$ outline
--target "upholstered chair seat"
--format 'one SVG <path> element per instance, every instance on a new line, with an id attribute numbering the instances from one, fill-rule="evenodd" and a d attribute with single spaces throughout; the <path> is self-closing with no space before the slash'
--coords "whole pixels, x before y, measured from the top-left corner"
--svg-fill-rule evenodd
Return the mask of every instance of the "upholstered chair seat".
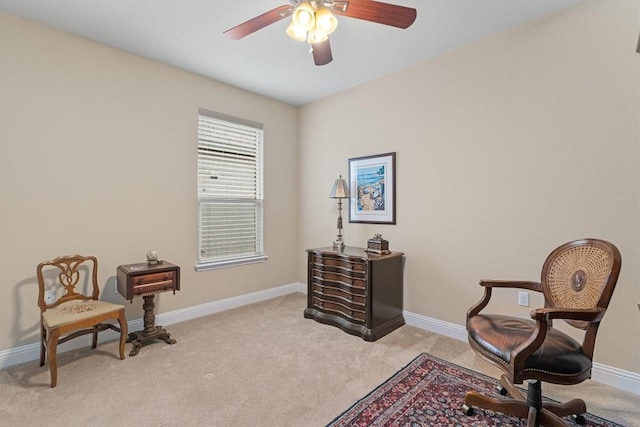
<path id="1" fill-rule="evenodd" d="M 476 351 L 481 352 L 487 357 L 492 359 L 497 363 L 508 366 L 511 361 L 511 357 L 515 350 L 529 339 L 535 329 L 536 322 L 529 320 L 500 315 L 477 315 L 469 319 L 467 326 L 470 342 Z M 544 344 L 525 360 L 523 370 L 528 378 L 536 378 L 538 373 L 550 374 L 563 379 L 557 383 L 566 384 L 574 378 L 577 383 L 584 380 L 590 374 L 591 360 L 582 352 L 580 343 L 559 330 L 551 328 L 547 332 Z"/>
<path id="2" fill-rule="evenodd" d="M 42 314 L 42 320 L 45 325 L 50 328 L 64 326 L 62 325 L 74 324 L 78 322 L 111 313 L 120 309 L 123 305 L 97 300 L 75 300 L 63 303 L 56 307 L 49 309 Z"/>

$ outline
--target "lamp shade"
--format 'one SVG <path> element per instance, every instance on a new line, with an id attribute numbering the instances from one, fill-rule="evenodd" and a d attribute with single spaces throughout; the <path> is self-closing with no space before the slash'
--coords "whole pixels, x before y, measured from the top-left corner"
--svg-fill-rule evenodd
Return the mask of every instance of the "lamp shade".
<path id="1" fill-rule="evenodd" d="M 339 199 L 344 198 L 349 198 L 349 191 L 347 183 L 341 176 L 337 179 L 336 179 L 334 183 L 330 194 L 330 198 L 335 198 Z"/>

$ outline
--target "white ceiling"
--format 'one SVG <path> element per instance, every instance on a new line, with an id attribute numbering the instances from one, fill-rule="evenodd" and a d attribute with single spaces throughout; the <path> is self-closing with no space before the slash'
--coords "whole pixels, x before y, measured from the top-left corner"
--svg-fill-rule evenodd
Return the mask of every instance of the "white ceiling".
<path id="1" fill-rule="evenodd" d="M 293 105 L 299 106 L 415 64 L 575 4 L 582 0 L 385 0 L 417 9 L 417 20 L 406 30 L 339 16 L 339 28 L 330 36 L 334 61 L 324 66 L 315 66 L 307 44 L 291 40 L 285 32 L 289 19 L 284 19 L 240 40 L 229 40 L 223 35 L 223 31 L 283 4 L 289 4 L 286 0 L 0 0 L 0 10 L 52 26 L 86 38 L 189 71 Z"/>

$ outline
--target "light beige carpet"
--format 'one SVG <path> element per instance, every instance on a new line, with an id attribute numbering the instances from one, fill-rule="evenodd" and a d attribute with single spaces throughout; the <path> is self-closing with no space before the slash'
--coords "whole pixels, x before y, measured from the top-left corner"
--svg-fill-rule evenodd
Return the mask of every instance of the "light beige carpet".
<path id="1" fill-rule="evenodd" d="M 0 426 L 323 426 L 423 352 L 427 352 L 460 365 L 497 377 L 498 373 L 476 357 L 468 344 L 405 325 L 374 343 L 369 343 L 334 328 L 302 317 L 307 298 L 302 294 L 292 294 L 258 304 L 166 327 L 178 343 L 172 346 L 160 341 L 143 347 L 138 356 L 118 360 L 116 342 L 107 343 L 94 350 L 88 348 L 59 354 L 58 387 L 50 389 L 48 367 L 41 367 L 34 361 L 0 371 Z M 557 400 L 565 401 L 577 392 L 586 400 L 589 412 L 628 426 L 640 425 L 640 396 L 589 381 L 579 386 L 563 387 L 543 386 L 544 394 Z"/>

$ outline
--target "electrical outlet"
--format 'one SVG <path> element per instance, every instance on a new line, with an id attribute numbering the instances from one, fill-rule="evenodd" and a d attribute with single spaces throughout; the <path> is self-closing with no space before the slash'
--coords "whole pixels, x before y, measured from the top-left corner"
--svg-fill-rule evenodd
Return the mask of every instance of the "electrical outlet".
<path id="1" fill-rule="evenodd" d="M 55 291 L 53 290 L 46 290 L 45 293 L 45 303 L 48 304 L 52 304 L 54 301 L 55 303 Z"/>
<path id="2" fill-rule="evenodd" d="M 529 305 L 529 293 L 520 291 L 518 294 L 518 305 L 528 307 Z"/>

